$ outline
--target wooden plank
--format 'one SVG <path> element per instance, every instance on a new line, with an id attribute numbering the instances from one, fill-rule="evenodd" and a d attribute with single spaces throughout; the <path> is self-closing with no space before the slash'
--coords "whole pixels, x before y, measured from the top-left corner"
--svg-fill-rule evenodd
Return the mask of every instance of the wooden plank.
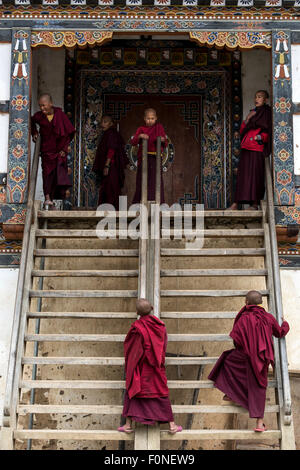
<path id="1" fill-rule="evenodd" d="M 29 293 L 31 298 L 137 298 L 138 293 L 137 290 L 127 290 L 122 290 L 49 290 L 51 291 L 43 290 L 30 290 Z"/>
<path id="2" fill-rule="evenodd" d="M 182 229 L 174 229 L 161 229 L 162 238 L 166 238 L 179 236 L 186 237 L 194 236 L 208 238 L 224 238 L 251 237 L 260 237 L 264 236 L 264 229 L 207 229 L 199 230 L 194 229 L 188 230 Z"/>
<path id="3" fill-rule="evenodd" d="M 161 256 L 265 256 L 265 248 L 217 248 L 195 249 L 183 249 L 177 248 L 178 249 L 161 248 Z"/>
<path id="4" fill-rule="evenodd" d="M 161 297 L 180 297 L 182 296 L 187 297 L 235 297 L 246 296 L 249 290 L 161 290 Z M 269 290 L 260 290 L 259 292 L 264 296 L 269 294 Z"/>
<path id="5" fill-rule="evenodd" d="M 125 389 L 125 381 L 119 380 L 43 380 L 22 380 L 20 384 L 20 388 L 35 389 L 92 389 L 100 390 L 105 389 Z M 168 380 L 168 387 L 171 389 L 213 389 L 214 385 L 212 381 L 208 380 Z M 268 380 L 268 388 L 277 388 L 276 380 Z"/>
<path id="6" fill-rule="evenodd" d="M 22 404 L 17 406 L 17 412 L 20 414 L 49 414 L 47 413 L 56 414 L 66 413 L 75 414 L 107 414 L 112 415 L 116 414 L 118 415 L 122 413 L 123 409 L 123 405 L 55 405 L 57 404 L 49 405 L 42 405 L 38 404 L 32 405 L 24 405 Z M 192 413 L 197 414 L 231 414 L 235 413 L 240 414 L 248 414 L 248 410 L 236 405 L 172 405 L 172 410 L 174 414 L 188 414 Z M 265 413 L 279 413 L 279 405 L 266 405 L 265 409 Z"/>
<path id="7" fill-rule="evenodd" d="M 32 277 L 138 277 L 138 270 L 133 269 L 131 270 L 112 270 L 106 269 L 108 270 L 32 270 Z"/>
<path id="8" fill-rule="evenodd" d="M 136 312 L 77 312 L 27 312 L 27 317 L 30 318 L 76 318 L 107 319 L 116 318 L 129 319 L 136 319 L 137 317 Z"/>
<path id="9" fill-rule="evenodd" d="M 82 211 L 78 210 L 66 211 L 51 211 L 39 210 L 37 214 L 39 218 L 46 219 L 60 219 L 64 220 L 81 219 L 96 219 L 98 220 L 102 218 L 115 218 L 113 217 L 120 218 L 118 217 L 127 218 L 136 218 L 138 213 L 137 211 L 110 211 L 112 212 L 104 211 Z"/>
<path id="10" fill-rule="evenodd" d="M 36 430 L 28 429 L 24 429 L 22 430 L 14 430 L 14 439 L 26 440 L 27 439 L 36 439 L 47 440 L 51 439 L 62 440 L 91 440 L 95 441 L 106 440 L 111 440 L 115 441 L 124 440 L 130 441 L 134 439 L 134 433 L 130 434 L 113 430 L 78 430 L 68 429 L 64 430 L 42 429 L 34 429 Z"/>
<path id="11" fill-rule="evenodd" d="M 138 257 L 139 253 L 138 249 L 84 249 L 34 249 L 34 255 L 41 257 Z"/>
<path id="12" fill-rule="evenodd" d="M 27 356 L 22 358 L 22 364 L 31 364 L 48 365 L 50 364 L 65 365 L 124 365 L 124 357 L 31 357 Z M 166 357 L 165 361 L 166 365 L 200 365 L 213 364 L 217 361 L 218 357 Z"/>
<path id="13" fill-rule="evenodd" d="M 117 431 L 105 430 L 59 430 L 48 429 L 32 430 L 27 429 L 19 430 L 13 432 L 14 439 L 26 440 L 27 439 L 36 439 L 47 440 L 51 439 L 64 440 L 125 440 L 130 441 L 134 439 L 134 433 L 131 434 L 121 433 Z M 235 440 L 250 440 L 257 441 L 262 439 L 261 433 L 256 433 L 251 430 L 215 430 L 202 430 L 183 430 L 181 433 L 171 434 L 167 431 L 160 430 L 160 439 L 163 440 Z M 269 430 L 264 432 L 263 439 L 270 440 L 281 439 L 281 432 L 278 430 Z"/>
<path id="14" fill-rule="evenodd" d="M 252 219 L 253 218 L 262 218 L 262 210 L 254 211 L 244 210 L 240 211 L 230 210 L 210 210 L 198 211 L 192 210 L 194 211 L 184 211 L 185 216 L 191 216 L 195 217 L 196 216 L 202 215 L 206 218 L 215 218 L 213 217 L 222 218 L 235 218 L 235 219 L 239 218 L 243 219 L 248 218 Z M 183 215 L 183 211 L 169 210 L 171 211 L 161 211 L 162 215 L 166 216 L 171 214 L 171 217 L 179 217 Z"/>
<path id="15" fill-rule="evenodd" d="M 161 312 L 160 318 L 165 319 L 170 319 L 174 318 L 181 319 L 232 319 L 236 317 L 237 313 L 238 312 L 224 312 L 218 311 L 220 312 Z"/>
<path id="16" fill-rule="evenodd" d="M 214 429 L 206 430 L 200 429 L 202 430 L 183 430 L 182 432 L 171 435 L 168 431 L 160 431 L 160 436 L 161 440 L 227 440 L 252 440 L 256 441 L 258 440 L 262 441 L 262 437 L 261 433 L 254 432 L 253 430 L 218 430 Z M 277 430 L 268 430 L 263 433 L 263 439 L 268 439 L 272 440 L 281 438 L 281 431 Z"/>
<path id="17" fill-rule="evenodd" d="M 66 239 L 73 238 L 98 238 L 100 239 L 98 230 L 93 229 L 38 229 L 36 232 L 36 237 L 41 238 L 68 238 Z M 124 238 L 124 237 L 128 237 L 128 230 L 126 229 L 122 230 L 118 228 L 114 230 L 105 229 L 105 235 L 114 239 L 120 236 Z"/>
<path id="18" fill-rule="evenodd" d="M 211 276 L 215 277 L 216 276 L 263 276 L 267 275 L 267 269 L 172 269 L 166 269 L 161 271 L 161 277 L 168 277 L 191 276 L 195 277 L 200 276 L 207 276 L 207 277 Z"/>
<path id="19" fill-rule="evenodd" d="M 124 342 L 126 335 L 124 334 L 25 334 L 25 341 L 52 342 Z M 199 341 L 203 342 L 224 341 L 232 341 L 229 335 L 225 334 L 168 334 L 168 342 L 186 342 Z"/>

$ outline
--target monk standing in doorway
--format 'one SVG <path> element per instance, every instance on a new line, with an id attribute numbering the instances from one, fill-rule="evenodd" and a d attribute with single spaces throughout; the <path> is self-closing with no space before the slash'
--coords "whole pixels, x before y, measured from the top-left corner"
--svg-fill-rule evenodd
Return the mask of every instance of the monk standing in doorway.
<path id="1" fill-rule="evenodd" d="M 289 332 L 289 324 L 284 320 L 281 327 L 274 317 L 261 306 L 262 300 L 261 294 L 256 291 L 249 291 L 246 297 L 246 304 L 240 311 L 235 319 L 233 328 L 230 334 L 234 342 L 235 348 L 224 352 L 220 357 L 208 377 L 213 382 L 215 387 L 225 393 L 224 400 L 235 402 L 248 410 L 250 418 L 256 418 L 256 426 L 254 431 L 263 432 L 266 428 L 263 422 L 266 397 L 267 379 L 269 363 L 274 367 L 274 355 L 272 335 L 278 338 L 284 337 Z"/>
<path id="2" fill-rule="evenodd" d="M 138 161 L 136 181 L 136 191 L 133 199 L 133 203 L 139 203 L 141 199 L 142 171 L 142 142 L 145 138 L 148 142 L 148 200 L 155 201 L 156 164 L 156 152 L 157 138 L 161 136 L 162 150 L 167 146 L 167 139 L 163 125 L 157 122 L 157 115 L 155 109 L 151 108 L 147 108 L 144 113 L 144 117 L 145 125 L 138 128 L 130 143 L 134 146 L 139 146 L 138 151 Z M 161 203 L 164 203 L 164 190 L 162 174 L 161 172 Z"/>
<path id="3" fill-rule="evenodd" d="M 269 156 L 271 151 L 271 136 L 272 132 L 271 115 L 271 108 L 266 102 L 269 97 L 268 91 L 260 90 L 255 93 L 255 109 L 251 110 L 242 124 L 240 129 L 241 139 L 241 154 L 238 166 L 237 173 L 236 191 L 234 201 L 229 210 L 234 210 L 238 209 L 238 204 L 250 204 L 250 210 L 257 210 L 260 202 L 263 199 L 265 190 L 265 163 L 264 158 Z"/>
<path id="4" fill-rule="evenodd" d="M 125 425 L 118 428 L 119 431 L 128 433 L 133 432 L 132 425 L 132 420 L 149 425 L 154 425 L 156 422 L 169 423 L 170 433 L 174 433 L 182 431 L 182 427 L 175 424 L 169 398 L 169 390 L 167 386 L 167 380 L 165 372 L 165 358 L 167 343 L 167 335 L 166 328 L 163 322 L 150 313 L 153 308 L 147 300 L 142 298 L 137 300 L 137 314 L 141 317 L 133 323 L 126 337 L 124 344 L 125 359 L 126 389 L 124 402 L 123 415 L 126 419 Z"/>
<path id="5" fill-rule="evenodd" d="M 117 211 L 119 207 L 119 198 L 124 183 L 125 175 L 125 169 L 128 162 L 128 159 L 126 155 L 124 142 L 121 136 L 115 126 L 112 117 L 108 115 L 104 115 L 101 120 L 101 129 L 104 130 L 97 148 L 95 159 L 93 166 L 93 170 L 100 178 L 100 186 L 98 200 L 98 205 L 105 203 L 112 204 Z"/>
<path id="6" fill-rule="evenodd" d="M 68 173 L 67 159 L 67 155 L 69 151 L 69 145 L 73 138 L 75 133 L 75 129 L 66 115 L 61 108 L 54 106 L 50 94 L 42 94 L 39 98 L 39 106 L 41 111 L 35 113 L 31 120 L 31 130 L 34 142 L 36 142 L 38 136 L 37 123 L 39 126 L 39 130 L 41 137 L 41 150 L 42 166 L 43 190 L 45 197 L 45 204 L 52 208 L 54 207 L 53 199 L 64 199 L 68 188 L 72 186 Z"/>

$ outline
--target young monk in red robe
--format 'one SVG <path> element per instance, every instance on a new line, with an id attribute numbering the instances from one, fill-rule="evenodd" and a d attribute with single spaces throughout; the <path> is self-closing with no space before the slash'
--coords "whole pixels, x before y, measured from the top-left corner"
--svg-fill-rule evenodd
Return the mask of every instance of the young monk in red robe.
<path id="1" fill-rule="evenodd" d="M 37 140 L 38 132 L 36 125 L 38 124 L 41 137 L 41 150 L 42 166 L 43 190 L 45 197 L 45 205 L 52 207 L 54 206 L 53 199 L 64 199 L 66 191 L 72 185 L 68 174 L 67 157 L 69 150 L 69 145 L 75 134 L 75 129 L 66 115 L 60 108 L 53 106 L 52 97 L 48 94 L 42 94 L 39 99 L 39 106 L 41 111 L 35 113 L 31 120 L 31 130 L 34 143 Z"/>
<path id="2" fill-rule="evenodd" d="M 138 128 L 130 143 L 134 146 L 139 146 L 138 151 L 138 161 L 136 181 L 136 191 L 133 199 L 133 203 L 139 203 L 141 200 L 141 190 L 142 168 L 141 161 L 142 163 L 142 142 L 145 138 L 148 142 L 148 200 L 154 201 L 155 199 L 156 164 L 156 142 L 158 137 L 161 137 L 162 147 L 162 151 L 167 145 L 167 139 L 163 125 L 157 122 L 157 115 L 155 110 L 151 108 L 145 109 L 144 117 L 145 125 Z M 164 203 L 164 190 L 162 172 L 161 173 L 161 203 Z"/>
<path id="3" fill-rule="evenodd" d="M 268 92 L 264 90 L 256 91 L 255 98 L 255 109 L 250 111 L 240 128 L 241 140 L 241 154 L 238 166 L 237 173 L 236 191 L 235 193 L 234 202 L 229 209 L 234 210 L 238 209 L 238 204 L 250 204 L 250 210 L 257 210 L 260 202 L 263 199 L 265 190 L 265 163 L 264 159 L 270 155 L 271 149 L 271 132 L 272 134 L 271 107 L 265 103 L 269 96 Z"/>
<path id="4" fill-rule="evenodd" d="M 97 148 L 96 155 L 93 167 L 93 171 L 98 174 L 101 178 L 98 200 L 98 204 L 108 203 L 113 205 L 118 211 L 119 205 L 119 198 L 124 183 L 125 175 L 125 169 L 128 162 L 128 159 L 126 155 L 123 139 L 115 127 L 112 117 L 108 115 L 104 115 L 101 120 L 101 127 L 103 131 L 103 134 Z"/>
<path id="5" fill-rule="evenodd" d="M 182 427 L 175 424 L 169 398 L 169 392 L 165 370 L 165 358 L 167 343 L 167 334 L 165 324 L 151 313 L 153 308 L 146 299 L 138 299 L 137 304 L 137 314 L 141 317 L 133 323 L 126 337 L 124 344 L 125 360 L 126 388 L 123 411 L 123 417 L 126 417 L 126 424 L 117 429 L 122 432 L 133 432 L 132 425 L 132 420 L 149 425 L 153 425 L 157 422 L 169 422 L 170 432 L 174 433 L 182 431 Z"/>
<path id="6" fill-rule="evenodd" d="M 284 337 L 289 332 L 289 324 L 284 320 L 281 327 L 274 317 L 261 306 L 262 300 L 261 294 L 256 291 L 249 291 L 246 297 L 246 304 L 240 311 L 235 319 L 233 328 L 230 334 L 234 342 L 235 348 L 223 352 L 208 377 L 218 389 L 225 393 L 224 400 L 234 402 L 249 410 L 249 418 L 256 418 L 256 432 L 263 432 L 266 428 L 263 422 L 266 395 L 268 368 L 270 363 L 274 367 L 274 353 L 272 335 L 278 338 Z"/>

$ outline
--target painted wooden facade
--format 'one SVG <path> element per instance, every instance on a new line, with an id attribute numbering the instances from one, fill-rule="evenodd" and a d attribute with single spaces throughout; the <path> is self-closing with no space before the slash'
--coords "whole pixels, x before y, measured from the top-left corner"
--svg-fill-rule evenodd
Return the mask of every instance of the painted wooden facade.
<path id="1" fill-rule="evenodd" d="M 18 258 L 21 247 L 20 236 L 26 211 L 26 202 L 30 173 L 29 169 L 30 141 L 29 129 L 31 94 L 31 52 L 33 48 L 42 47 L 84 50 L 92 46 L 102 46 L 113 39 L 115 33 L 134 33 L 147 36 L 152 34 L 169 35 L 184 34 L 201 47 L 238 51 L 261 47 L 269 49 L 272 55 L 272 97 L 274 138 L 273 153 L 274 193 L 276 222 L 278 226 L 298 226 L 300 217 L 300 194 L 299 179 L 294 172 L 293 115 L 299 112 L 299 103 L 292 103 L 292 88 L 291 45 L 300 43 L 300 2 L 296 0 L 234 0 L 229 2 L 224 0 L 20 0 L 12 1 L 0 0 L 0 43 L 11 43 L 10 99 L 0 102 L 0 113 L 9 113 L 9 131 L 7 165 L 7 174 L 0 173 L 0 223 L 10 241 L 2 239 L 2 265 L 18 263 Z M 282 265 L 296 267 L 300 265 L 300 252 L 294 242 L 291 246 L 283 246 L 280 255 Z M 234 112 L 231 119 L 234 123 Z"/>

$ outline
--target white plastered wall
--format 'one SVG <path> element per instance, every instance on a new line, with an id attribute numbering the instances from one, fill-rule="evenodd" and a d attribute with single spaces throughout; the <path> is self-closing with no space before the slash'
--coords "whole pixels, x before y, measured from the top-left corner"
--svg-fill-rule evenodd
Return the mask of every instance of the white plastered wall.
<path id="1" fill-rule="evenodd" d="M 19 269 L 4 268 L 0 268 L 0 347 L 0 427 L 2 426 L 3 416 L 3 407 L 6 382 L 7 370 L 10 347 L 10 342 L 13 323 L 14 308 L 18 275 Z"/>
<path id="2" fill-rule="evenodd" d="M 56 49 L 46 48 L 32 49 L 32 114 L 39 110 L 38 103 L 38 96 L 42 93 L 49 93 L 52 97 L 54 105 L 63 108 L 64 106 L 64 88 L 65 66 L 65 49 L 63 48 Z M 44 199 L 42 187 L 42 182 L 41 165 L 40 163 L 39 168 L 36 193 L 36 199 L 40 200 Z M 34 150 L 34 145 L 32 145 L 32 155 Z"/>
<path id="3" fill-rule="evenodd" d="M 300 103 L 300 45 L 292 45 L 291 49 L 292 53 L 292 58 L 291 56 L 292 64 L 292 99 L 294 103 Z M 300 115 L 293 115 L 294 152 L 294 171 L 296 175 L 300 175 Z"/>
<path id="4" fill-rule="evenodd" d="M 281 277 L 282 294 L 284 318 L 290 324 L 290 330 L 286 338 L 289 367 L 289 370 L 294 371 L 300 371 L 300 288 L 299 290 L 300 282 L 300 270 L 288 269 L 281 269 L 280 273 Z"/>

